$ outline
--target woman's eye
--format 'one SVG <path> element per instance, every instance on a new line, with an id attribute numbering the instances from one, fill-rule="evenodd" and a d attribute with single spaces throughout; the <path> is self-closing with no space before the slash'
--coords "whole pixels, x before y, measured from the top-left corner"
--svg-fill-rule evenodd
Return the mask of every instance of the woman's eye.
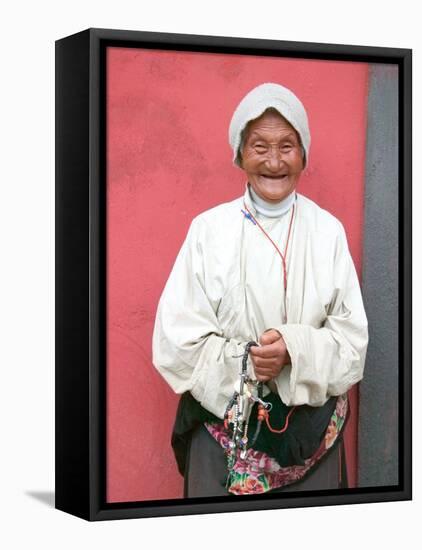
<path id="1" fill-rule="evenodd" d="M 255 145 L 254 148 L 256 152 L 262 154 L 260 153 L 265 153 L 267 150 L 267 148 L 263 145 Z"/>
<path id="2" fill-rule="evenodd" d="M 286 144 L 282 145 L 281 149 L 283 152 L 290 151 L 292 149 L 292 145 L 290 144 Z"/>

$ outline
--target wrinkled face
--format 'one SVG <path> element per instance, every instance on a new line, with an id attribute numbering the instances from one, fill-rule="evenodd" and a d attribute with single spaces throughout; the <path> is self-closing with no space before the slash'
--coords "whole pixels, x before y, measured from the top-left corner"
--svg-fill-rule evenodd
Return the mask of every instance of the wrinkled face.
<path id="1" fill-rule="evenodd" d="M 303 157 L 303 152 L 299 136 L 292 126 L 279 113 L 272 111 L 267 111 L 262 115 L 248 124 L 241 155 L 241 166 L 247 174 L 249 182 L 256 194 L 264 200 L 271 203 L 279 202 L 288 196 L 296 187 L 304 166 Z"/>

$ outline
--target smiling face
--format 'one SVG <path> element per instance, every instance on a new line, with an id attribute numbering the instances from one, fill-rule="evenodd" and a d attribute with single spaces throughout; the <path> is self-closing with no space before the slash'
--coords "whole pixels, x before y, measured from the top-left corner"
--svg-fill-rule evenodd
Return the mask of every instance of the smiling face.
<path id="1" fill-rule="evenodd" d="M 299 136 L 292 126 L 277 111 L 269 110 L 262 115 L 248 124 L 241 154 L 241 166 L 248 176 L 248 181 L 258 196 L 267 202 L 274 203 L 280 202 L 290 194 L 296 187 L 304 166 L 303 151 Z"/>

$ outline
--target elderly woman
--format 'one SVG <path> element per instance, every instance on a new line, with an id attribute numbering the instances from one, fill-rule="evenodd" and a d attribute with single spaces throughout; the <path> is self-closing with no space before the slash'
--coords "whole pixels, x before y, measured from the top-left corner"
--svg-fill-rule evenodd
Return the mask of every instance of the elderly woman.
<path id="1" fill-rule="evenodd" d="M 177 413 L 172 442 L 179 468 L 185 479 L 185 496 L 211 496 L 346 487 L 342 434 L 348 411 L 347 391 L 362 378 L 368 338 L 367 325 L 359 284 L 342 224 L 333 216 L 296 191 L 303 170 L 309 161 L 310 135 L 306 111 L 299 99 L 288 89 L 278 84 L 263 84 L 250 91 L 242 100 L 232 116 L 229 133 L 235 164 L 244 170 L 247 180 L 244 196 L 206 211 L 193 220 L 159 302 L 153 338 L 153 363 L 174 391 L 182 395 Z"/>

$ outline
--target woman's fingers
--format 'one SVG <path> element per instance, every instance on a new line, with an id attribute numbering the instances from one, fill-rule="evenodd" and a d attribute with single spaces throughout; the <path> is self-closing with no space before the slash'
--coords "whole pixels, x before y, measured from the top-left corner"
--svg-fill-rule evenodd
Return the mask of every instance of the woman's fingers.
<path id="1" fill-rule="evenodd" d="M 265 340 L 264 336 L 267 337 L 267 344 L 259 346 L 254 346 L 249 350 L 254 367 L 255 375 L 258 381 L 262 382 L 266 382 L 275 377 L 278 376 L 281 371 L 282 367 L 285 363 L 286 355 L 286 347 L 283 339 L 280 334 L 273 330 L 266 332 L 261 338 L 261 341 Z"/>
<path id="2" fill-rule="evenodd" d="M 264 377 L 268 379 L 274 378 L 275 377 L 279 375 L 281 371 L 281 365 L 277 365 L 265 366 L 264 367 L 255 365 L 254 369 L 255 373 L 255 375 L 259 381 L 263 381 L 260 378 Z"/>
<path id="3" fill-rule="evenodd" d="M 254 346 L 250 349 L 250 353 L 253 358 L 257 357 L 264 358 L 268 358 L 275 357 L 279 355 L 284 351 L 284 347 L 280 339 L 275 342 L 271 344 L 262 346 Z"/>
<path id="4" fill-rule="evenodd" d="M 276 366 L 281 363 L 280 357 L 263 358 L 257 357 L 253 359 L 253 363 L 255 367 L 266 368 L 270 368 Z"/>
<path id="5" fill-rule="evenodd" d="M 277 330 L 273 329 L 268 329 L 263 333 L 259 339 L 259 343 L 264 346 L 267 345 L 271 344 L 275 342 L 282 337 L 281 336 L 281 335 Z"/>

